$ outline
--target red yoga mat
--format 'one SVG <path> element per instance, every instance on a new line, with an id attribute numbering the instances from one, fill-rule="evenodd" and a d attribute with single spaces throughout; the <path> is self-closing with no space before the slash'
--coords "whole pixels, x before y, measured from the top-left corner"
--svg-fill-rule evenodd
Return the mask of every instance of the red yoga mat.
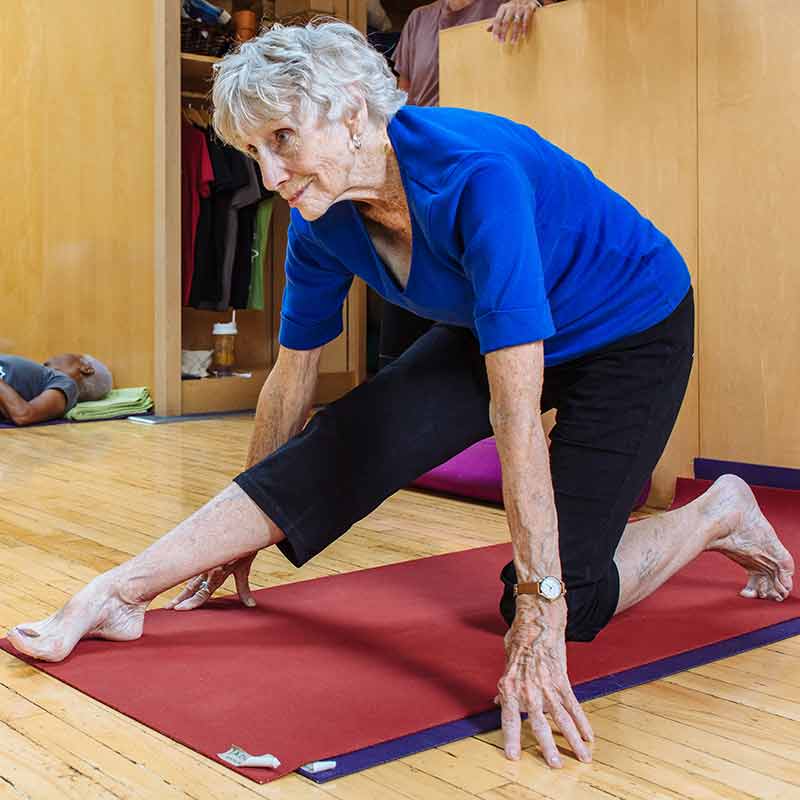
<path id="1" fill-rule="evenodd" d="M 235 743 L 252 754 L 273 753 L 283 762 L 280 770 L 243 769 L 239 772 L 264 783 L 310 762 L 401 737 L 491 709 L 497 681 L 503 669 L 502 624 L 497 608 L 500 586 L 497 573 L 510 556 L 509 545 L 498 545 L 257 591 L 257 607 L 249 610 L 230 600 L 213 601 L 207 608 L 186 613 L 158 610 L 147 613 L 144 637 L 134 642 L 83 641 L 62 664 L 35 663 L 37 667 L 85 693 L 213 759 Z M 569 645 L 569 671 L 574 684 L 619 672 L 800 616 L 800 598 L 796 590 L 784 603 L 740 599 L 744 572 L 723 556 L 705 553 L 649 598 L 614 620 L 593 643 Z M 800 553 L 800 492 L 758 488 L 757 499 L 791 551 Z M 682 505 L 701 493 L 709 482 L 679 480 L 675 505 Z"/>

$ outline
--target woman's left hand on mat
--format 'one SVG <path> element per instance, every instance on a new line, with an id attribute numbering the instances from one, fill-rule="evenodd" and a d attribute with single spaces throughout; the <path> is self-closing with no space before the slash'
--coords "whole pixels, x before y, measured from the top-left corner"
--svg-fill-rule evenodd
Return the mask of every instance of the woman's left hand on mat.
<path id="1" fill-rule="evenodd" d="M 546 607 L 538 600 L 518 602 L 523 598 L 518 598 L 516 617 L 505 638 L 506 656 L 506 670 L 498 685 L 498 701 L 502 708 L 502 724 L 506 757 L 515 760 L 521 756 L 521 712 L 527 712 L 532 732 L 542 750 L 546 762 L 552 767 L 562 767 L 562 760 L 554 740 L 553 733 L 545 715 L 549 715 L 578 758 L 585 762 L 591 761 L 591 749 L 587 743 L 593 742 L 593 733 L 589 722 L 573 692 L 567 675 L 565 634 L 566 604 L 562 599 Z"/>
<path id="2" fill-rule="evenodd" d="M 256 605 L 249 583 L 249 575 L 252 564 L 257 552 L 253 552 L 239 559 L 217 567 L 188 581 L 181 593 L 164 607 L 181 611 L 194 609 L 203 605 L 225 581 L 233 573 L 239 598 L 245 606 L 252 607 Z"/>

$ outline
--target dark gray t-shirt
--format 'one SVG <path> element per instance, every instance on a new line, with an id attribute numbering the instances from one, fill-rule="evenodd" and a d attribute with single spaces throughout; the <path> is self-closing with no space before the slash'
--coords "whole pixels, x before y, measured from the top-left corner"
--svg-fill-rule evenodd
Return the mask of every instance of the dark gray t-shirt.
<path id="1" fill-rule="evenodd" d="M 46 390 L 51 389 L 58 389 L 63 393 L 66 399 L 65 413 L 71 409 L 76 404 L 78 397 L 78 387 L 76 382 L 64 373 L 22 357 L 0 353 L 0 378 L 17 392 L 25 401 L 30 401 Z"/>

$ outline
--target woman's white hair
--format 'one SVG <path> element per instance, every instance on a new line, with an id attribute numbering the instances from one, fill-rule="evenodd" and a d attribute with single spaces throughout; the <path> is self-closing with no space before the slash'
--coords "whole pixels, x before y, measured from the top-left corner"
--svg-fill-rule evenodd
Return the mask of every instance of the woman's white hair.
<path id="1" fill-rule="evenodd" d="M 101 362 L 92 356 L 85 353 L 82 358 L 91 365 L 94 370 L 94 374 L 87 376 L 82 376 L 78 384 L 79 390 L 79 394 L 78 398 L 79 402 L 98 400 L 103 399 L 110 392 L 113 387 L 113 379 L 110 370 Z"/>
<path id="2" fill-rule="evenodd" d="M 387 124 L 406 99 L 406 93 L 396 88 L 396 81 L 385 60 L 358 30 L 346 23 L 315 19 L 306 25 L 286 27 L 277 24 L 246 42 L 216 65 L 212 94 L 214 108 L 213 125 L 222 140 L 244 151 L 247 139 L 268 122 L 288 116 L 296 119 L 311 113 L 335 122 L 356 108 L 359 95 L 363 97 L 371 120 Z"/>

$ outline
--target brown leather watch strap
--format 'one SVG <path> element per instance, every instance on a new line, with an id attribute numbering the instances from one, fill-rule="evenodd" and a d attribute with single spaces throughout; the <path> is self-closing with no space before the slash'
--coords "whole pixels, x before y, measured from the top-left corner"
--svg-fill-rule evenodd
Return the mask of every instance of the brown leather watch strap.
<path id="1" fill-rule="evenodd" d="M 553 576 L 544 577 L 546 578 L 531 582 L 522 582 L 514 585 L 514 597 L 521 595 L 531 595 L 536 596 L 551 602 L 562 597 L 566 594 L 566 586 L 562 580 Z M 560 589 L 559 594 L 555 597 L 548 597 L 542 590 L 542 584 L 546 581 L 557 581 Z"/>

